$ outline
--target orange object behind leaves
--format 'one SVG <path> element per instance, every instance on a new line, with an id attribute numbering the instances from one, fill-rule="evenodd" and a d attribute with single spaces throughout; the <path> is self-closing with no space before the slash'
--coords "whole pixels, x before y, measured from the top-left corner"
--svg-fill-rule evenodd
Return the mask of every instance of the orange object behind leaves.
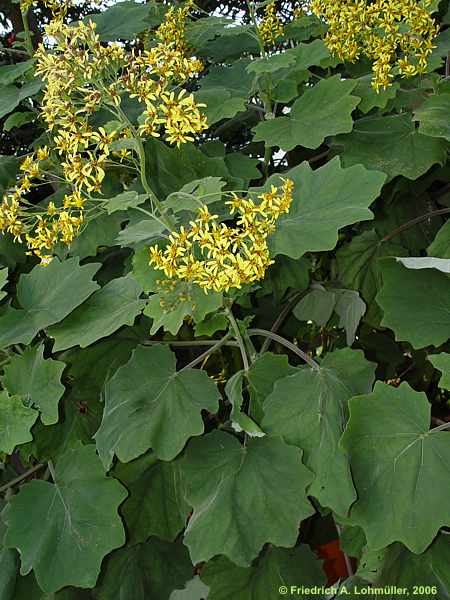
<path id="1" fill-rule="evenodd" d="M 327 585 L 331 585 L 337 582 L 341 578 L 345 578 L 349 576 L 345 561 L 344 555 L 340 548 L 339 538 L 328 543 L 316 546 L 316 552 L 319 558 L 324 559 L 323 568 L 328 578 Z M 356 567 L 356 562 L 354 559 L 350 559 L 353 567 Z"/>

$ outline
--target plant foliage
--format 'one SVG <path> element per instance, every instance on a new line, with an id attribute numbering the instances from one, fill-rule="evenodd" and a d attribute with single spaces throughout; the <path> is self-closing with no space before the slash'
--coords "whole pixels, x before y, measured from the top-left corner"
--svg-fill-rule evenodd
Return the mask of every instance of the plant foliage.
<path id="1" fill-rule="evenodd" d="M 0 600 L 202 600 L 312 598 L 304 588 L 318 586 L 313 598 L 330 598 L 321 586 L 341 583 L 347 597 L 370 598 L 376 587 L 397 585 L 423 598 L 450 598 L 450 220 L 450 81 L 450 6 L 448 0 L 311 1 L 294 3 L 246 2 L 219 11 L 215 3 L 115 2 L 97 6 L 23 0 L 18 6 L 25 27 L 11 47 L 0 48 L 0 116 L 9 149 L 0 159 L 0 552 Z M 327 560 L 323 549 L 339 543 L 338 560 Z M 27 24 L 36 13 L 41 19 L 35 40 Z"/>

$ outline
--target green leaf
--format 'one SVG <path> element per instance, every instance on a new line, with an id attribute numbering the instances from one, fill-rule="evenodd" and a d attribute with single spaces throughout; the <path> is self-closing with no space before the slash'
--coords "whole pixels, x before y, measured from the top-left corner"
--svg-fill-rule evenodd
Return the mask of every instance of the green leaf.
<path id="1" fill-rule="evenodd" d="M 298 303 L 293 310 L 293 313 L 296 318 L 301 321 L 314 321 L 317 325 L 322 326 L 328 322 L 333 312 L 336 301 L 336 297 L 334 293 L 326 289 L 322 286 L 315 283 L 315 287 L 305 296 Z"/>
<path id="2" fill-rule="evenodd" d="M 281 255 L 277 259 L 274 265 L 270 267 L 265 276 L 262 289 L 257 291 L 260 295 L 273 294 L 275 302 L 280 302 L 283 298 L 286 292 L 291 288 L 297 291 L 305 290 L 309 284 L 309 271 L 311 267 L 310 261 L 303 257 L 296 260 Z"/>
<path id="3" fill-rule="evenodd" d="M 419 131 L 421 134 L 433 137 L 443 138 L 450 142 L 450 93 L 430 96 L 419 108 L 414 111 L 413 120 L 420 122 Z"/>
<path id="4" fill-rule="evenodd" d="M 139 194 L 135 191 L 126 191 L 105 201 L 105 207 L 108 214 L 112 214 L 113 212 L 122 211 L 126 210 L 130 208 L 135 208 L 146 201 L 148 195 L 144 194 Z"/>
<path id="5" fill-rule="evenodd" d="M 445 30 L 440 32 L 433 40 L 433 51 L 430 58 L 428 60 L 428 72 L 438 69 L 442 66 L 443 62 L 443 58 L 447 57 L 448 53 L 450 50 L 450 29 L 446 28 Z"/>
<path id="6" fill-rule="evenodd" d="M 373 394 L 352 398 L 349 403 L 350 418 L 341 444 L 349 453 L 358 500 L 352 508 L 351 515 L 352 522 L 363 527 L 370 548 L 380 549 L 396 541 L 402 542 L 411 552 L 420 553 L 431 543 L 441 526 L 450 524 L 450 511 L 447 501 L 447 483 L 450 473 L 450 449 L 448 443 L 448 433 L 443 431 L 429 431 L 431 407 L 424 393 L 412 390 L 406 382 L 396 388 L 377 381 Z"/>
<path id="7" fill-rule="evenodd" d="M 114 470 L 114 475 L 129 489 L 129 496 L 120 509 L 127 528 L 130 543 L 144 542 L 152 535 L 173 542 L 185 525 L 189 509 L 182 494 L 178 461 L 166 462 L 158 461 L 153 454 L 147 454 L 130 463 L 124 464 L 118 463 Z"/>
<path id="8" fill-rule="evenodd" d="M 213 314 L 207 317 L 202 321 L 196 323 L 194 329 L 196 337 L 205 336 L 211 337 L 218 331 L 225 331 L 228 327 L 228 321 L 225 315 L 221 313 L 222 314 Z"/>
<path id="9" fill-rule="evenodd" d="M 376 298 L 377 302 L 383 310 L 384 314 L 382 325 L 391 328 L 394 332 L 397 340 L 410 342 L 415 349 L 430 345 L 438 346 L 448 340 L 450 336 L 450 314 L 448 308 L 448 300 L 450 293 L 450 280 L 445 274 L 433 269 L 414 271 L 406 268 L 394 260 L 386 260 L 381 264 L 383 286 Z"/>
<path id="10" fill-rule="evenodd" d="M 11 455 L 16 446 L 27 442 L 33 439 L 30 430 L 38 417 L 38 412 L 31 408 L 24 406 L 21 399 L 17 397 L 10 397 L 6 391 L 0 391 L 0 451 Z"/>
<path id="11" fill-rule="evenodd" d="M 0 300 L 2 300 L 7 294 L 7 292 L 2 291 L 2 288 L 5 287 L 8 281 L 8 268 L 2 268 L 4 269 L 0 269 Z"/>
<path id="12" fill-rule="evenodd" d="M 8 86 L 15 81 L 21 77 L 27 72 L 32 69 L 33 65 L 35 64 L 35 60 L 32 59 L 11 65 L 7 65 L 0 67 L 0 86 Z"/>
<path id="13" fill-rule="evenodd" d="M 179 148 L 172 148 L 161 142 L 153 139 L 146 142 L 145 146 L 147 159 L 149 163 L 149 169 L 152 174 L 152 180 L 153 188 L 158 197 L 164 198 L 173 192 L 180 190 L 184 185 L 207 176 L 219 177 L 227 180 L 231 177 L 222 157 L 209 157 L 192 144 L 185 144 Z"/>
<path id="14" fill-rule="evenodd" d="M 305 488 L 311 480 L 311 474 L 301 462 L 301 452 L 277 438 L 264 437 L 249 440 L 243 447 L 234 436 L 216 430 L 200 439 L 191 441 L 181 461 L 181 468 L 186 490 L 185 497 L 194 510 L 186 530 L 185 543 L 189 549 L 193 563 L 206 561 L 218 554 L 223 554 L 239 566 L 249 566 L 266 542 L 284 546 L 293 546 L 297 538 L 299 524 L 303 519 L 312 514 L 313 510 L 306 497 Z"/>
<path id="15" fill-rule="evenodd" d="M 119 278 L 114 279 L 97 291 L 60 323 L 49 328 L 48 335 L 55 339 L 53 352 L 69 348 L 77 345 L 83 348 L 88 346 L 96 341 L 109 335 L 124 325 L 133 325 L 136 317 L 144 308 L 146 301 L 139 299 L 143 289 L 131 275 Z"/>
<path id="16" fill-rule="evenodd" d="M 350 132 L 354 126 L 351 114 L 360 101 L 358 97 L 350 95 L 356 85 L 356 81 L 348 80 L 342 80 L 339 75 L 330 78 L 322 80 L 312 88 L 308 88 L 300 98 L 294 103 L 288 117 L 280 117 L 262 122 L 255 129 L 255 141 L 263 141 L 269 146 L 277 146 L 286 151 L 290 151 L 297 146 L 301 146 L 314 149 L 319 147 L 327 136 Z M 314 128 L 310 123 L 314 121 Z"/>
<path id="17" fill-rule="evenodd" d="M 135 247 L 137 251 L 143 244 L 149 244 L 160 238 L 165 226 L 158 221 L 151 219 L 144 219 L 136 223 L 128 225 L 126 228 L 120 231 L 115 239 L 116 243 L 123 247 Z"/>
<path id="18" fill-rule="evenodd" d="M 200 579 L 197 574 L 194 578 L 187 582 L 186 586 L 181 590 L 174 590 L 170 596 L 170 600 L 203 600 L 208 597 L 208 593 L 209 589 Z"/>
<path id="19" fill-rule="evenodd" d="M 363 549 L 366 545 L 366 539 L 363 531 L 359 526 L 345 525 L 341 527 L 340 540 L 340 546 L 343 552 L 345 552 L 349 557 L 360 558 L 362 554 Z"/>
<path id="20" fill-rule="evenodd" d="M 14 128 L 19 128 L 23 125 L 32 122 L 36 118 L 36 114 L 32 112 L 15 112 L 9 116 L 5 121 L 3 127 L 4 131 L 10 131 Z"/>
<path id="21" fill-rule="evenodd" d="M 311 66 L 320 66 L 325 64 L 330 58 L 330 52 L 322 39 L 316 39 L 309 43 L 301 43 L 291 50 L 287 50 L 288 54 L 292 52 L 296 59 L 296 68 L 300 70 L 308 69 Z"/>
<path id="22" fill-rule="evenodd" d="M 219 177 L 208 177 L 192 181 L 185 185 L 178 191 L 173 193 L 168 196 L 165 202 L 165 206 L 171 209 L 175 214 L 184 211 L 197 211 L 202 205 L 217 202 L 222 199 L 222 191 L 226 183 Z"/>
<path id="23" fill-rule="evenodd" d="M 285 51 L 285 52 L 268 56 L 253 60 L 247 67 L 247 72 L 259 75 L 267 73 L 272 73 L 281 69 L 292 67 L 296 62 L 296 57 L 293 52 Z"/>
<path id="24" fill-rule="evenodd" d="M 436 163 L 443 165 L 446 161 L 447 147 L 445 140 L 431 138 L 420 133 L 416 129 L 409 114 L 399 114 L 395 115 L 367 117 L 356 122 L 352 133 L 335 137 L 335 144 L 342 148 L 340 153 L 344 167 L 361 164 L 369 169 L 383 172 L 388 175 L 388 181 L 399 175 L 414 180 L 424 174 Z"/>
<path id="25" fill-rule="evenodd" d="M 3 385 L 10 395 L 20 396 L 27 406 L 33 406 L 39 409 L 42 421 L 46 426 L 58 422 L 58 404 L 65 391 L 65 387 L 61 382 L 61 376 L 66 366 L 64 362 L 43 358 L 44 349 L 43 345 L 28 348 L 20 355 L 13 355 L 8 365 L 4 367 L 4 374 L 1 379 Z"/>
<path id="26" fill-rule="evenodd" d="M 430 256 L 446 258 L 450 258 L 450 220 L 447 220 L 439 230 L 434 240 L 427 249 L 427 254 Z"/>
<path id="27" fill-rule="evenodd" d="M 450 573 L 448 567 L 450 560 L 450 542 L 447 536 L 440 534 L 430 547 L 420 555 L 412 554 L 399 544 L 395 544 L 389 547 L 386 553 L 383 565 L 375 586 L 391 585 L 412 590 L 416 588 L 420 595 L 421 600 L 434 600 L 438 598 L 444 600 L 450 599 Z"/>
<path id="28" fill-rule="evenodd" d="M 104 214 L 90 221 L 70 246 L 70 255 L 74 256 L 78 256 L 81 260 L 87 257 L 96 255 L 100 246 L 101 247 L 115 246 L 117 242 L 117 237 L 121 229 L 121 224 L 126 218 L 125 213 L 118 212 L 110 214 Z"/>
<path id="29" fill-rule="evenodd" d="M 209 68 L 207 74 L 200 79 L 199 85 L 202 92 L 206 92 L 213 91 L 218 92 L 221 90 L 227 91 L 231 94 L 233 98 L 239 98 L 245 100 L 250 96 L 254 85 L 254 75 L 248 73 L 248 66 L 255 62 L 248 59 L 241 59 L 229 65 L 214 65 Z"/>
<path id="30" fill-rule="evenodd" d="M 208 314 L 212 313 L 222 307 L 222 294 L 215 292 L 206 293 L 197 285 L 191 282 L 174 279 L 166 279 L 162 272 L 154 270 L 148 263 L 148 252 L 145 250 L 134 258 L 134 271 L 139 281 L 144 282 L 145 290 L 155 292 L 148 300 L 144 313 L 153 320 L 150 332 L 152 336 L 161 328 L 176 336 L 186 317 L 192 317 L 195 323 L 201 323 Z"/>
<path id="31" fill-rule="evenodd" d="M 316 497 L 323 506 L 329 507 L 339 514 L 345 515 L 356 497 L 346 453 L 339 448 L 339 443 L 347 418 L 347 402 L 355 394 L 367 393 L 371 390 L 374 379 L 374 365 L 366 361 L 362 352 L 343 349 L 327 354 L 319 369 L 302 368 L 296 373 L 276 382 L 272 393 L 264 403 L 264 418 L 262 424 L 264 430 L 274 435 L 281 435 L 286 442 L 303 448 L 305 464 L 315 473 L 315 478 L 309 490 L 310 494 Z"/>
<path id="32" fill-rule="evenodd" d="M 193 569 L 186 548 L 180 543 L 169 543 L 153 538 L 146 543 L 123 548 L 114 553 L 107 561 L 105 573 L 96 591 L 95 596 L 97 600 L 111 600 L 115 599 L 126 600 L 167 600 L 173 590 L 183 588 L 185 584 L 192 576 Z"/>
<path id="33" fill-rule="evenodd" d="M 226 26 L 230 26 L 234 24 L 233 20 L 228 18 L 216 16 L 217 15 L 209 16 L 194 21 L 187 21 L 186 37 L 188 44 L 196 49 L 207 47 L 209 41 L 214 40 L 217 35 L 221 34 Z"/>
<path id="34" fill-rule="evenodd" d="M 14 594 L 16 585 L 16 581 L 18 566 L 18 554 L 13 550 L 9 549 L 5 549 L 0 546 L 0 597 L 3 600 L 14 600 L 15 598 Z"/>
<path id="35" fill-rule="evenodd" d="M 428 359 L 436 369 L 442 373 L 442 376 L 439 382 L 439 387 L 444 388 L 442 389 L 450 390 L 450 354 L 446 353 L 441 353 L 436 355 L 429 355 Z"/>
<path id="36" fill-rule="evenodd" d="M 227 89 L 208 89 L 196 93 L 195 98 L 197 103 L 205 104 L 206 106 L 202 108 L 202 113 L 206 115 L 208 124 L 210 126 L 222 120 L 233 117 L 238 113 L 246 110 L 246 98 L 236 97 Z"/>
<path id="37" fill-rule="evenodd" d="M 334 290 L 337 298 L 336 304 L 334 309 L 339 318 L 338 326 L 344 328 L 346 335 L 346 342 L 348 346 L 352 345 L 356 336 L 356 331 L 362 318 L 366 311 L 366 305 L 361 299 L 358 292 L 341 289 Z"/>
<path id="38" fill-rule="evenodd" d="M 285 176 L 293 180 L 294 184 L 293 200 L 289 213 L 279 219 L 276 231 L 271 237 L 271 246 L 274 254 L 283 254 L 297 259 L 307 252 L 333 250 L 338 240 L 338 229 L 362 220 L 372 219 L 374 214 L 367 208 L 378 196 L 386 177 L 381 173 L 370 172 L 360 165 L 345 169 L 341 168 L 339 158 L 336 157 L 314 172 L 306 162 L 287 172 Z M 268 184 L 275 184 L 280 182 L 277 177 L 272 177 Z"/>
<path id="39" fill-rule="evenodd" d="M 405 258 L 397 258 L 396 260 L 404 266 L 409 269 L 435 269 L 441 272 L 446 273 L 450 273 L 450 259 L 446 259 L 430 257 L 409 257 Z"/>
<path id="40" fill-rule="evenodd" d="M 318 593 L 314 593 L 314 597 L 318 600 L 324 600 L 325 596 L 320 590 L 326 579 L 320 563 L 310 549 L 305 544 L 291 549 L 271 548 L 264 554 L 255 566 L 248 568 L 238 567 L 224 557 L 217 558 L 206 564 L 201 573 L 201 578 L 209 587 L 208 600 L 228 600 L 232 598 L 236 600 L 274 600 L 281 597 L 281 590 L 287 589 L 289 594 L 303 600 L 311 600 L 311 593 L 302 590 L 302 585 L 306 588 L 318 586 Z"/>
<path id="41" fill-rule="evenodd" d="M 333 598 L 345 597 L 349 600 L 372 600 L 373 596 L 373 593 L 369 583 L 364 579 L 358 576 L 352 576 L 341 583 L 338 587 L 338 595 Z"/>
<path id="42" fill-rule="evenodd" d="M 14 85 L 9 85 L 0 89 L 0 118 L 1 118 L 13 111 L 22 101 L 31 96 L 33 96 L 42 88 L 42 81 L 38 79 L 26 83 L 20 88 Z"/>
<path id="43" fill-rule="evenodd" d="M 372 323 L 378 324 L 381 318 L 381 312 L 378 306 L 374 301 L 376 295 L 381 286 L 380 258 L 388 256 L 400 256 L 408 253 L 402 246 L 394 242 L 383 242 L 374 230 L 370 230 L 352 238 L 349 244 L 341 247 L 336 254 L 339 279 L 345 287 L 358 290 L 368 307 L 366 318 Z"/>
<path id="44" fill-rule="evenodd" d="M 165 345 L 158 345 L 150 347 L 138 347 L 133 353 L 129 362 L 118 370 L 112 378 L 106 383 L 104 391 L 105 407 L 101 426 L 95 436 L 98 450 L 104 465 L 109 469 L 115 453 L 121 462 L 128 462 L 152 448 L 158 458 L 171 461 L 183 448 L 189 437 L 203 434 L 204 427 L 201 415 L 202 410 L 217 412 L 219 393 L 214 383 L 204 371 L 189 369 L 176 372 L 176 357 Z"/>
<path id="45" fill-rule="evenodd" d="M 297 369 L 289 364 L 288 359 L 286 355 L 278 355 L 268 352 L 257 357 L 252 364 L 248 373 L 248 377 L 250 398 L 250 406 L 249 415 L 259 423 L 262 419 L 264 414 L 263 407 L 266 398 L 270 395 L 277 380 L 281 379 L 292 374 L 297 373 Z"/>
<path id="46" fill-rule="evenodd" d="M 44 461 L 60 455 L 70 448 L 77 447 L 80 442 L 84 444 L 92 443 L 92 438 L 100 425 L 103 408 L 101 400 L 101 394 L 106 378 L 110 377 L 117 369 L 128 361 L 133 350 L 138 343 L 138 339 L 134 338 L 130 329 L 124 331 L 85 349 L 73 349 L 63 353 L 61 357 L 68 365 L 67 377 L 71 385 L 63 400 L 62 409 L 63 416 L 57 425 L 45 427 L 37 423 L 33 429 L 34 441 L 26 448 L 32 456 Z"/>
<path id="47" fill-rule="evenodd" d="M 148 26 L 145 19 L 162 16 L 161 7 L 159 7 L 152 2 L 147 4 L 139 4 L 133 1 L 126 1 L 117 3 L 111 6 L 106 10 L 99 14 L 90 15 L 84 19 L 85 22 L 91 20 L 96 23 L 96 32 L 104 42 L 113 41 L 120 39 L 133 39 L 139 33 L 146 30 Z"/>
<path id="48" fill-rule="evenodd" d="M 211 58 L 213 62 L 220 63 L 229 63 L 236 59 L 246 55 L 257 55 L 260 51 L 259 45 L 251 25 L 238 25 L 234 24 L 234 27 L 221 27 L 220 32 L 220 36 L 197 48 L 199 57 L 206 57 Z"/>
<path id="49" fill-rule="evenodd" d="M 47 592 L 54 592 L 68 585 L 75 585 L 82 588 L 94 586 L 99 573 L 102 560 L 104 556 L 125 542 L 123 527 L 116 509 L 126 496 L 125 490 L 118 482 L 106 477 L 93 445 L 67 451 L 56 463 L 54 484 L 37 479 L 22 486 L 18 494 L 12 497 L 9 506 L 2 512 L 2 517 L 7 526 L 4 546 L 18 549 L 21 556 L 21 574 L 25 575 L 33 569 L 40 587 Z"/>
<path id="50" fill-rule="evenodd" d="M 368 74 L 366 77 L 360 77 L 357 81 L 357 85 L 354 91 L 354 95 L 360 97 L 361 101 L 358 105 L 358 109 L 365 114 L 369 112 L 374 108 L 378 108 L 385 109 L 389 100 L 391 100 L 395 97 L 400 86 L 400 84 L 395 82 L 385 89 L 375 90 L 371 84 L 372 76 Z"/>
<path id="51" fill-rule="evenodd" d="M 234 374 L 227 382 L 225 389 L 226 395 L 232 406 L 232 410 L 230 416 L 232 426 L 235 431 L 240 432 L 244 431 L 250 437 L 261 437 L 265 435 L 264 433 L 254 420 L 244 412 L 240 410 L 244 402 L 243 393 L 242 389 L 245 375 L 245 371 L 241 370 Z"/>
<path id="52" fill-rule="evenodd" d="M 9 307 L 0 317 L 0 348 L 16 343 L 28 344 L 40 330 L 60 321 L 94 292 L 99 286 L 91 279 L 101 265 L 95 263 L 79 266 L 79 258 L 73 258 L 60 262 L 56 257 L 47 267 L 35 266 L 29 274 L 21 275 L 17 288 L 17 297 L 22 309 L 16 309 Z"/>
<path id="53" fill-rule="evenodd" d="M 19 161 L 16 156 L 0 155 L 0 193 L 4 193 L 8 187 L 14 185 L 19 165 Z M 4 233 L 1 237 L 1 239 L 4 239 Z"/>

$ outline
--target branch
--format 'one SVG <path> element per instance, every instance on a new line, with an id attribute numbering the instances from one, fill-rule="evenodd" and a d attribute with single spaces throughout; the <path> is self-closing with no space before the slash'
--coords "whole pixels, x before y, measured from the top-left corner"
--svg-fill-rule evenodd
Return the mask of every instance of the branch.
<path id="1" fill-rule="evenodd" d="M 40 463 L 36 465 L 21 475 L 4 485 L 0 487 L 0 493 L 4 492 L 15 486 L 46 465 Z"/>
<path id="2" fill-rule="evenodd" d="M 225 311 L 232 327 L 238 344 L 241 352 L 245 372 L 249 371 L 250 366 L 244 342 L 237 323 L 232 312 L 230 308 L 226 308 Z"/>
<path id="3" fill-rule="evenodd" d="M 211 354 L 227 343 L 232 334 L 229 333 L 203 353 L 181 369 L 178 373 L 188 369 L 192 368 L 201 362 Z"/>
<path id="4" fill-rule="evenodd" d="M 290 341 L 279 335 L 267 330 L 254 328 L 256 329 L 249 329 L 247 332 L 249 336 L 255 335 L 259 336 L 268 337 L 284 346 L 289 349 L 300 357 L 310 366 L 314 369 L 318 370 L 320 367 L 318 363 L 307 354 Z"/>
<path id="5" fill-rule="evenodd" d="M 273 333 L 276 333 L 286 318 L 293 309 L 306 293 L 310 291 L 308 288 L 307 290 L 300 292 L 295 293 L 284 307 L 275 321 L 272 326 L 270 331 Z M 272 338 L 267 337 L 264 342 L 261 348 L 261 353 L 267 351 L 271 344 Z"/>
<path id="6" fill-rule="evenodd" d="M 435 210 L 415 218 L 407 222 L 395 229 L 380 240 L 384 242 L 388 241 L 397 235 L 417 224 L 430 218 L 436 216 L 450 213 L 450 208 L 441 209 Z"/>

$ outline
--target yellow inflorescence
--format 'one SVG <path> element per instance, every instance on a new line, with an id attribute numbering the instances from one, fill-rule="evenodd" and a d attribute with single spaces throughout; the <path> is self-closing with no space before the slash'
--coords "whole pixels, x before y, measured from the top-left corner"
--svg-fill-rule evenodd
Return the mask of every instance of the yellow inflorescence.
<path id="1" fill-rule="evenodd" d="M 40 3 L 50 10 L 55 18 L 64 18 L 66 15 L 69 9 L 73 4 L 73 0 L 40 0 Z M 38 0 L 20 0 L 20 7 L 23 12 L 27 12 L 32 6 L 38 5 Z M 78 6 L 83 3 L 88 3 L 91 5 L 100 5 L 102 0 L 78 0 L 77 4 Z"/>
<path id="2" fill-rule="evenodd" d="M 264 15 L 262 20 L 258 27 L 258 34 L 263 41 L 265 46 L 274 46 L 279 37 L 283 36 L 284 30 L 283 23 L 277 14 L 276 3 L 273 1 L 265 7 Z"/>
<path id="3" fill-rule="evenodd" d="M 20 241 L 25 240 L 31 252 L 40 257 L 43 264 L 47 264 L 51 259 L 54 246 L 59 242 L 70 244 L 79 231 L 85 217 L 84 205 L 92 193 L 100 193 L 107 166 L 133 158 L 126 141 L 135 137 L 162 136 L 169 142 L 178 146 L 194 139 L 207 128 L 206 118 L 201 112 L 202 105 L 196 104 L 193 96 L 180 89 L 180 85 L 197 75 L 202 68 L 202 62 L 188 56 L 184 34 L 185 20 L 192 5 L 191 0 L 183 7 L 169 9 L 166 19 L 156 32 L 158 42 L 152 49 L 128 53 L 120 43 L 101 44 L 94 22 L 65 25 L 62 18 L 56 18 L 46 28 L 46 33 L 55 41 L 50 52 L 42 44 L 36 52 L 37 64 L 36 72 L 46 83 L 41 109 L 41 114 L 52 137 L 52 154 L 58 158 L 59 178 L 72 189 L 64 199 L 61 207 L 50 204 L 46 212 L 35 210 L 25 198 L 31 188 L 43 183 L 46 174 L 39 164 L 44 152 L 49 159 L 49 150 L 38 150 L 37 154 L 26 158 L 22 166 L 23 176 L 15 189 L 6 195 L 0 205 L 0 231 L 7 231 Z M 130 123 L 121 106 L 124 97 L 135 98 L 143 105 L 137 128 Z M 101 109 L 110 113 L 110 124 L 103 126 L 94 126 L 92 118 Z M 122 144 L 122 148 L 111 145 L 115 142 Z"/>
<path id="4" fill-rule="evenodd" d="M 268 235 L 274 231 L 276 220 L 284 213 L 288 213 L 292 199 L 293 182 L 285 179 L 281 189 L 272 186 L 271 190 L 258 196 L 259 202 L 234 195 L 226 204 L 230 206 L 230 215 L 237 215 L 236 228 L 219 222 L 218 216 L 210 213 L 206 205 L 199 209 L 197 219 L 191 222 L 188 229 L 181 227 L 177 232 L 173 232 L 166 247 L 161 249 L 158 245 L 150 247 L 150 263 L 155 268 L 163 271 L 168 278 L 175 278 L 194 282 L 205 290 L 227 291 L 231 288 L 239 288 L 244 284 L 254 282 L 262 279 L 268 266 L 274 262 L 270 258 L 267 242 Z"/>
<path id="5" fill-rule="evenodd" d="M 325 19 L 328 25 L 328 31 L 325 41 L 330 50 L 343 60 L 354 61 L 362 56 L 366 56 L 373 61 L 373 87 L 377 90 L 388 87 L 393 82 L 395 67 L 404 78 L 414 76 L 425 71 L 428 59 L 433 49 L 433 38 L 437 35 L 439 28 L 428 10 L 431 0 L 420 2 L 413 0 L 375 0 L 371 2 L 364 0 L 312 0 L 310 6 L 313 13 Z"/>

